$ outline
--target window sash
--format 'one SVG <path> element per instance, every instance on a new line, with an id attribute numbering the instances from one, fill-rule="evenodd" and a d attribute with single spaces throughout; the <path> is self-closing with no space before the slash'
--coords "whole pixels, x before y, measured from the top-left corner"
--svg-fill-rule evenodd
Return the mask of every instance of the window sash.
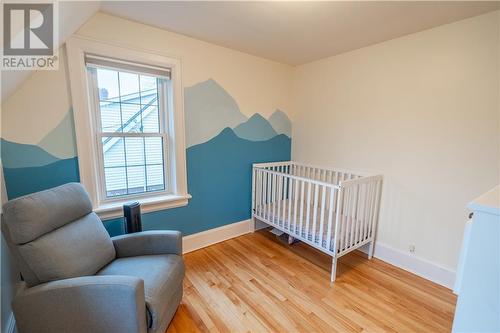
<path id="1" fill-rule="evenodd" d="M 89 79 L 89 89 L 93 103 L 93 112 L 92 112 L 95 131 L 94 130 L 97 150 L 95 158 L 96 162 L 97 182 L 99 202 L 104 203 L 110 203 L 116 201 L 123 201 L 124 199 L 145 198 L 161 195 L 172 194 L 172 181 L 169 176 L 171 164 L 169 158 L 170 155 L 168 151 L 169 143 L 169 136 L 166 130 L 168 127 L 167 104 L 167 90 L 166 81 L 161 79 L 158 82 L 158 103 L 159 125 L 159 133 L 149 132 L 144 133 L 110 132 L 106 132 L 102 131 L 102 123 L 100 105 L 98 80 L 97 79 L 97 69 L 93 66 L 87 66 L 87 71 Z M 143 192 L 135 194 L 120 195 L 112 197 L 108 197 L 107 193 L 104 163 L 104 154 L 102 140 L 103 137 L 162 137 L 163 168 L 164 190 L 160 191 Z M 109 69 L 122 71 L 117 63 L 116 67 L 106 67 Z"/>

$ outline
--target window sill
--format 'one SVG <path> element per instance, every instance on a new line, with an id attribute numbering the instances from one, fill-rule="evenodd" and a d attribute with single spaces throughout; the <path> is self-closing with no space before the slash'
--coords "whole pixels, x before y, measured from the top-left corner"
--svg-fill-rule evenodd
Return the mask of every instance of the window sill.
<path id="1" fill-rule="evenodd" d="M 130 199 L 103 204 L 93 210 L 102 220 L 123 217 L 123 205 L 128 202 L 139 201 L 141 205 L 141 213 L 145 213 L 179 207 L 186 206 L 191 195 L 188 194 L 184 195 L 166 195 L 146 198 Z"/>

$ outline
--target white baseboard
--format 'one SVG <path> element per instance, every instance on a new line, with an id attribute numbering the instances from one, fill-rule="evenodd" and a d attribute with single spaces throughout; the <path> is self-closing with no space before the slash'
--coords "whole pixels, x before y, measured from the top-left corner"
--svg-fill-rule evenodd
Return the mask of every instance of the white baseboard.
<path id="1" fill-rule="evenodd" d="M 200 249 L 204 247 L 224 241 L 253 231 L 253 223 L 251 219 L 243 221 L 234 223 L 201 232 L 183 237 L 183 253 L 186 253 Z"/>
<path id="2" fill-rule="evenodd" d="M 11 312 L 9 316 L 8 323 L 7 321 L 6 333 L 14 333 L 15 331 L 15 318 L 12 312 Z"/>
<path id="3" fill-rule="evenodd" d="M 450 289 L 453 289 L 455 278 L 455 272 L 449 269 L 427 260 L 394 248 L 388 245 L 376 241 L 374 251 L 374 257 L 405 270 Z M 359 249 L 366 253 L 368 252 L 367 247 L 364 247 Z"/>

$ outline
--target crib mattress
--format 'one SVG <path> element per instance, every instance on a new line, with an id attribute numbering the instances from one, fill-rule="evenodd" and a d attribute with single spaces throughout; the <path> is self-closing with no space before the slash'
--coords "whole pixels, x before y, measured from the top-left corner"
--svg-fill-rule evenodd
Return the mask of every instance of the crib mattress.
<path id="1" fill-rule="evenodd" d="M 321 229 L 321 206 L 316 208 L 316 229 L 313 230 L 314 209 L 313 205 L 309 205 L 309 210 L 304 202 L 302 215 L 300 213 L 300 201 L 297 206 L 296 223 L 294 220 L 294 211 L 293 207 L 294 203 L 287 199 L 278 201 L 272 203 L 257 205 L 255 211 L 255 215 L 264 219 L 272 225 L 278 226 L 282 228 L 292 236 L 298 235 L 314 244 L 330 251 L 333 251 L 334 242 L 335 236 L 334 232 L 335 218 L 335 213 L 332 214 L 332 221 L 330 246 L 328 249 L 328 224 L 329 210 L 325 208 L 323 215 L 323 228 Z M 343 238 L 348 240 L 358 235 L 360 228 L 367 227 L 361 219 L 355 219 L 348 216 L 342 215 L 342 223 L 340 227 L 339 233 Z M 343 249 L 339 248 L 339 252 L 344 249 L 348 248 L 350 242 L 341 242 Z M 368 231 L 365 238 L 358 237 L 357 243 L 368 239 Z M 290 203 L 292 205 L 290 217 L 291 221 L 288 218 L 288 211 Z M 309 214 L 309 227 L 306 222 Z M 302 229 L 300 226 L 301 216 L 302 218 Z M 322 229 L 321 245 L 320 238 L 321 231 Z M 278 215 L 278 205 L 280 210 Z"/>

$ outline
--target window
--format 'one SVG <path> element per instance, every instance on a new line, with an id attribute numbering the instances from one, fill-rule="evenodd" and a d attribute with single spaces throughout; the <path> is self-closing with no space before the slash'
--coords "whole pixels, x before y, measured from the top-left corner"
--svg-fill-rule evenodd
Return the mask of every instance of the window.
<path id="1" fill-rule="evenodd" d="M 180 93 L 180 82 L 178 63 L 170 59 L 124 49 L 112 51 L 115 47 L 102 45 L 96 42 L 82 41 L 77 38 L 68 42 L 68 59 L 73 97 L 81 179 L 91 194 L 96 210 L 103 217 L 112 217 L 121 215 L 121 206 L 124 202 L 138 200 L 142 202 L 144 211 L 163 209 L 187 204 L 188 197 L 185 179 L 185 152 L 183 138 L 183 124 L 182 99 Z M 108 55 L 119 54 L 125 57 L 118 59 Z M 83 74 L 84 78 L 77 77 Z"/>
<path id="2" fill-rule="evenodd" d="M 138 71 L 119 69 L 118 63 L 115 67 L 103 66 L 90 57 L 87 61 L 90 89 L 93 93 L 96 117 L 96 139 L 101 155 L 99 169 L 103 195 L 106 199 L 130 195 L 166 191 L 170 188 L 165 170 L 169 168 L 164 149 L 167 139 L 165 120 L 168 93 L 165 87 L 169 79 L 169 72 L 161 73 L 155 76 Z"/>

